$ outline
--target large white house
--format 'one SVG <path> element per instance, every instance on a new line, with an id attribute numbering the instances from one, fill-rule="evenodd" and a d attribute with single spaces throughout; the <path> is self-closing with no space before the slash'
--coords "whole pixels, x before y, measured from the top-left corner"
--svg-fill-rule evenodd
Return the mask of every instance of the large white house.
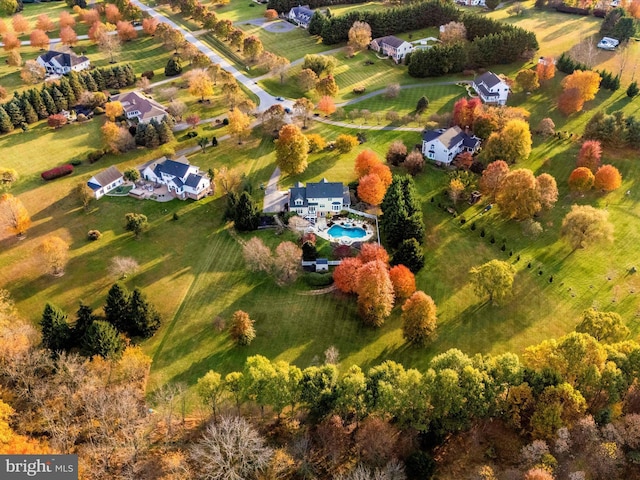
<path id="1" fill-rule="evenodd" d="M 47 74 L 60 75 L 70 73 L 72 70 L 78 72 L 90 68 L 90 60 L 85 56 L 79 56 L 71 52 L 62 52 L 51 50 L 39 56 L 36 61 L 40 65 L 45 68 Z"/>
<path id="2" fill-rule="evenodd" d="M 486 72 L 479 76 L 472 82 L 472 86 L 483 102 L 492 104 L 505 105 L 510 91 L 509 85 L 492 72 Z"/>
<path id="3" fill-rule="evenodd" d="M 450 165 L 457 155 L 464 152 L 475 153 L 480 145 L 480 141 L 477 137 L 468 135 L 457 126 L 447 129 L 429 130 L 425 130 L 422 135 L 422 152 L 425 157 L 438 163 L 444 165 Z"/>
<path id="4" fill-rule="evenodd" d="M 297 25 L 302 28 L 308 28 L 309 24 L 314 13 L 309 7 L 308 5 L 292 7 L 287 16 L 287 18 Z"/>
<path id="5" fill-rule="evenodd" d="M 136 119 L 139 123 L 143 123 L 147 124 L 153 120 L 160 123 L 167 114 L 166 110 L 161 104 L 137 91 L 133 91 L 110 96 L 111 101 L 118 101 L 122 104 L 125 115 L 130 120 Z"/>
<path id="6" fill-rule="evenodd" d="M 87 184 L 93 192 L 96 199 L 98 199 L 112 190 L 123 184 L 124 180 L 123 175 L 115 166 L 112 166 L 90 178 Z"/>
<path id="7" fill-rule="evenodd" d="M 197 200 L 207 195 L 211 190 L 210 180 L 207 176 L 201 173 L 198 167 L 190 164 L 185 156 L 183 156 L 175 160 L 171 160 L 164 157 L 147 163 L 140 167 L 141 178 L 147 181 L 156 183 L 166 185 L 170 193 L 183 200 L 189 198 Z"/>
<path id="8" fill-rule="evenodd" d="M 328 213 L 337 214 L 345 208 L 350 206 L 350 196 L 348 187 L 339 182 L 329 182 L 325 177 L 319 182 L 310 182 L 305 185 L 299 182 L 289 190 L 289 210 L 308 220 L 313 221 L 319 217 L 325 217 Z"/>
<path id="9" fill-rule="evenodd" d="M 378 52 L 381 52 L 385 55 L 392 57 L 396 63 L 402 62 L 406 55 L 414 50 L 414 46 L 410 43 L 394 36 L 387 36 L 375 39 L 370 44 L 370 48 Z"/>

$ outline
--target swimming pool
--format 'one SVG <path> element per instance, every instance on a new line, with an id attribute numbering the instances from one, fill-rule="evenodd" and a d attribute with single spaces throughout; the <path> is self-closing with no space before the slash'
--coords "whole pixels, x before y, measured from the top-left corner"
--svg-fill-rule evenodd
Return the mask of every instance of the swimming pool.
<path id="1" fill-rule="evenodd" d="M 348 228 L 338 225 L 333 225 L 328 229 L 327 233 L 332 237 L 346 237 L 354 239 L 364 238 L 368 233 L 362 228 L 358 227 L 348 227 Z"/>

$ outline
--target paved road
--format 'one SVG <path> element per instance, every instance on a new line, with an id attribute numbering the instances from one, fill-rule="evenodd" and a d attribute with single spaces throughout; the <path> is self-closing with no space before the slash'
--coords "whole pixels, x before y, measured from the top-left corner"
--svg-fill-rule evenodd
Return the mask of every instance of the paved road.
<path id="1" fill-rule="evenodd" d="M 132 0 L 132 3 L 151 16 L 161 22 L 166 23 L 176 30 L 180 31 L 188 42 L 196 46 L 196 48 L 210 58 L 212 62 L 216 63 L 235 77 L 238 82 L 242 84 L 257 96 L 259 100 L 258 103 L 260 110 L 265 110 L 275 104 L 280 104 L 286 107 L 292 107 L 293 103 L 291 100 L 279 101 L 275 97 L 264 90 L 253 80 L 242 73 L 210 47 L 199 40 L 190 32 L 155 10 L 155 9 L 144 4 L 138 0 Z"/>

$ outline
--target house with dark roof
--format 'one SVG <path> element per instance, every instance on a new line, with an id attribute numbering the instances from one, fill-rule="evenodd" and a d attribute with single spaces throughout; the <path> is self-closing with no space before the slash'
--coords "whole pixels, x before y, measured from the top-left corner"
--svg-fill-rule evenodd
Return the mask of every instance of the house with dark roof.
<path id="1" fill-rule="evenodd" d="M 62 52 L 51 50 L 39 56 L 36 61 L 40 65 L 45 68 L 47 74 L 54 75 L 58 75 L 67 74 L 72 71 L 78 72 L 90 68 L 90 60 L 85 56 L 79 56 L 72 52 Z"/>
<path id="2" fill-rule="evenodd" d="M 475 153 L 480 145 L 480 141 L 477 137 L 469 135 L 461 130 L 457 125 L 448 129 L 429 130 L 425 130 L 422 135 L 422 154 L 427 158 L 443 165 L 450 165 L 458 154 L 465 152 Z"/>
<path id="3" fill-rule="evenodd" d="M 289 210 L 308 220 L 314 221 L 319 217 L 325 217 L 328 213 L 335 214 L 350 206 L 350 196 L 348 187 L 339 182 L 329 182 L 325 177 L 319 182 L 309 182 L 306 186 L 300 182 L 289 190 Z"/>
<path id="4" fill-rule="evenodd" d="M 503 80 L 492 72 L 486 72 L 479 76 L 472 82 L 472 86 L 483 102 L 492 104 L 505 105 L 510 91 L 509 85 Z"/>
<path id="5" fill-rule="evenodd" d="M 118 101 L 122 104 L 126 117 L 130 120 L 137 120 L 138 123 L 148 123 L 154 120 L 159 123 L 167 115 L 167 111 L 161 104 L 137 91 L 133 91 L 110 96 L 110 101 Z"/>
<path id="6" fill-rule="evenodd" d="M 375 51 L 391 57 L 397 63 L 401 63 L 407 54 L 413 52 L 414 46 L 410 43 L 394 36 L 387 36 L 375 39 L 370 44 L 370 48 Z"/>
<path id="7" fill-rule="evenodd" d="M 309 24 L 314 13 L 309 7 L 308 5 L 303 5 L 305 6 L 292 7 L 287 16 L 289 20 L 297 25 L 302 28 L 308 28 Z"/>
<path id="8" fill-rule="evenodd" d="M 177 198 L 184 199 L 190 198 L 196 200 L 205 197 L 211 190 L 211 186 L 209 178 L 199 170 L 197 166 L 191 165 L 185 156 L 183 156 L 175 160 L 168 159 L 165 157 L 147 163 L 140 167 L 141 178 L 149 182 L 166 185 L 169 192 Z"/>
<path id="9" fill-rule="evenodd" d="M 112 190 L 123 184 L 124 180 L 123 175 L 115 166 L 112 166 L 90 178 L 87 184 L 93 192 L 96 199 L 98 199 Z"/>

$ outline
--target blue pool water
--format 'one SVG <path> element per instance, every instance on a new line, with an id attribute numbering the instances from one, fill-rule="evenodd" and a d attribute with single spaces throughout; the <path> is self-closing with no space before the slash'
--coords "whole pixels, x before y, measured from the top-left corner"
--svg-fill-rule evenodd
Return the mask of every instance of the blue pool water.
<path id="1" fill-rule="evenodd" d="M 366 231 L 359 227 L 352 227 L 346 228 L 342 226 L 338 225 L 332 225 L 327 232 L 330 236 L 335 237 L 347 237 L 356 239 L 357 238 L 362 238 L 366 236 Z"/>

